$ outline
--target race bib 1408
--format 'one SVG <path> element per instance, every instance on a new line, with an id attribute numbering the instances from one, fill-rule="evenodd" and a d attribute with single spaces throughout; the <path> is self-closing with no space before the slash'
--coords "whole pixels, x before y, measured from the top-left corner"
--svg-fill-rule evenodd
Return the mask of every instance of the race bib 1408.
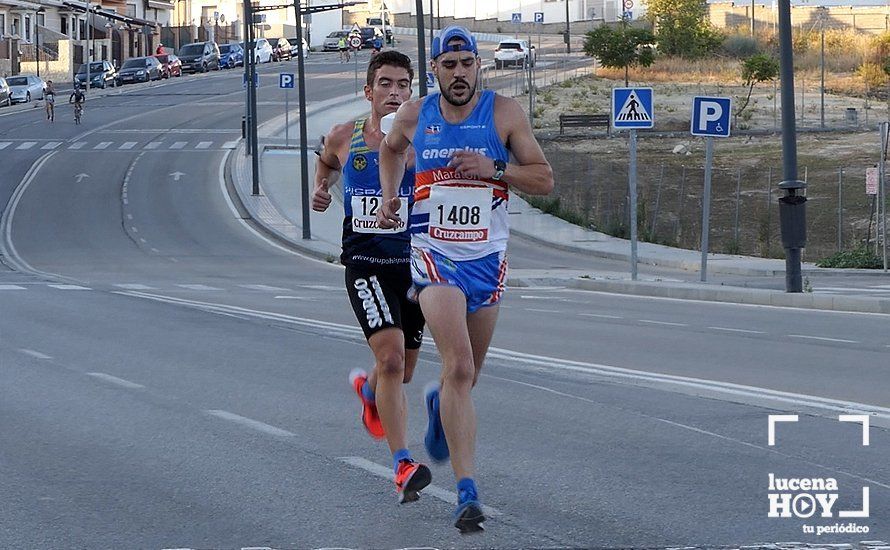
<path id="1" fill-rule="evenodd" d="M 491 216 L 492 192 L 491 188 L 472 188 L 437 186 L 430 190 L 430 210 L 429 233 L 430 237 L 439 241 L 474 243 L 488 242 Z"/>

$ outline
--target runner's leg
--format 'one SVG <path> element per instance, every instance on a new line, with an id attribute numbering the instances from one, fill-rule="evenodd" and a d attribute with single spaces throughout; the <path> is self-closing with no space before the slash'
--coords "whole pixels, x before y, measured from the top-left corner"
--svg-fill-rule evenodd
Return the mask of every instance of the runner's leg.
<path id="1" fill-rule="evenodd" d="M 473 381 L 473 387 L 478 382 L 478 378 L 494 332 L 499 312 L 499 305 L 494 305 L 481 308 L 475 312 L 467 315 L 467 323 L 469 335 L 473 352 L 473 357 L 475 369 Z"/>
<path id="2" fill-rule="evenodd" d="M 405 374 L 405 360 L 404 337 L 402 331 L 396 327 L 377 332 L 370 337 L 369 344 L 375 356 L 376 364 L 368 382 L 375 393 L 375 401 L 391 452 L 406 448 L 407 401 L 403 388 L 403 381 Z"/>

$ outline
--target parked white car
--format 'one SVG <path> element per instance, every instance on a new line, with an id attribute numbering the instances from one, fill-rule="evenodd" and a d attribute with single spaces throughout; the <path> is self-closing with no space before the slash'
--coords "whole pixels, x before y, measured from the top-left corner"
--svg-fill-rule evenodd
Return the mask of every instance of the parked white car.
<path id="1" fill-rule="evenodd" d="M 43 99 L 44 95 L 45 85 L 44 81 L 38 77 L 30 75 L 20 75 L 5 78 L 10 88 L 10 95 L 11 103 L 27 103 L 33 100 Z"/>
<path id="2" fill-rule="evenodd" d="M 497 70 L 509 65 L 524 66 L 530 61 L 531 66 L 535 66 L 537 54 L 533 45 L 530 45 L 527 40 L 513 39 L 509 39 L 500 41 L 495 51 L 495 65 Z"/>
<path id="3" fill-rule="evenodd" d="M 259 38 L 255 40 L 254 53 L 254 57 L 255 63 L 268 63 L 272 61 L 273 55 L 273 50 L 271 45 L 266 38 Z M 247 57 L 247 50 L 245 45 L 242 41 L 241 45 L 244 50 L 244 56 Z"/>
<path id="4" fill-rule="evenodd" d="M 296 57 L 298 49 L 297 46 L 297 40 L 295 37 L 287 38 L 287 39 L 291 46 L 291 53 L 292 57 Z M 303 55 L 304 59 L 308 57 L 310 50 L 309 46 L 304 38 L 302 41 L 302 45 Z"/>

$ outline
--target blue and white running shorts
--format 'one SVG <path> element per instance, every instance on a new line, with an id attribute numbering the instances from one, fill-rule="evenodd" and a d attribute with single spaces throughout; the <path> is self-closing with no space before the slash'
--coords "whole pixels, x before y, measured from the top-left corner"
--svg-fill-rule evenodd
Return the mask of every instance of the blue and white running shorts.
<path id="1" fill-rule="evenodd" d="M 504 291 L 508 266 L 505 251 L 496 252 L 478 259 L 463 261 L 454 261 L 434 250 L 416 247 L 412 247 L 411 267 L 414 295 L 419 294 L 422 289 L 432 285 L 451 285 L 459 288 L 466 297 L 468 313 L 472 313 L 483 307 L 491 306 L 498 303 Z"/>

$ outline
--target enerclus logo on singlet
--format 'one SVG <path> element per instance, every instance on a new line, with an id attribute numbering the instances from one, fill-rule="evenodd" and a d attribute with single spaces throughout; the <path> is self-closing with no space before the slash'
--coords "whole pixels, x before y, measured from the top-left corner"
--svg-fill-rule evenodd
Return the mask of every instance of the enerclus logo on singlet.
<path id="1" fill-rule="evenodd" d="M 428 148 L 424 149 L 421 155 L 424 160 L 439 159 L 447 159 L 452 157 L 456 151 L 471 151 L 487 157 L 487 147 L 473 148 L 475 147 L 464 146 L 466 147 L 446 148 Z"/>

